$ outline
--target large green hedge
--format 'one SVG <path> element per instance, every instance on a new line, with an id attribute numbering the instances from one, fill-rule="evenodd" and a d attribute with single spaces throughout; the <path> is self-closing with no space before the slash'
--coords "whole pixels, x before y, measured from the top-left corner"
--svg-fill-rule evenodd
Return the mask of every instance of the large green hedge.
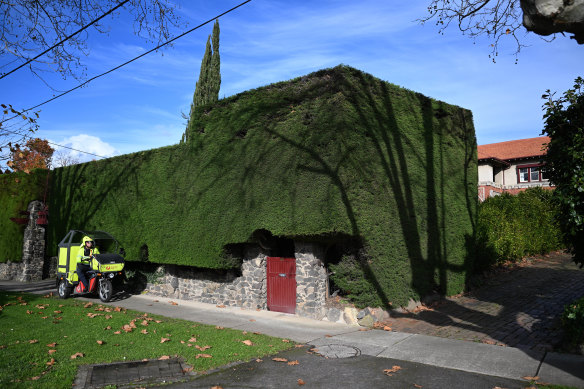
<path id="1" fill-rule="evenodd" d="M 130 259 L 139 259 L 146 251 L 151 262 L 187 265 L 209 268 L 224 268 L 232 265 L 220 255 L 226 244 L 248 242 L 255 230 L 264 229 L 277 236 L 308 240 L 347 235 L 360 238 L 368 258 L 359 262 L 360 281 L 368 292 L 363 302 L 370 305 L 401 304 L 436 288 L 445 293 L 461 292 L 472 257 L 467 248 L 472 239 L 477 203 L 476 140 L 470 111 L 440 102 L 385 82 L 347 66 L 339 66 L 292 80 L 245 92 L 198 109 L 189 132 L 189 143 L 58 169 L 54 171 L 51 198 L 50 248 L 71 228 L 105 229 L 120 239 Z"/>
<path id="2" fill-rule="evenodd" d="M 0 262 L 13 261 L 20 261 L 22 257 L 23 236 L 25 225 L 16 224 L 9 218 L 24 218 L 28 217 L 19 213 L 27 210 L 28 204 L 34 200 L 43 200 L 45 189 L 47 182 L 47 170 L 35 170 L 29 174 L 21 173 L 0 174 Z"/>
<path id="3" fill-rule="evenodd" d="M 553 201 L 553 192 L 538 187 L 528 189 L 516 195 L 504 194 L 500 196 L 489 198 L 479 206 L 479 212 L 477 232 L 477 259 L 475 265 L 476 270 L 484 270 L 495 264 L 507 261 L 515 261 L 529 255 L 544 254 L 563 247 L 562 235 L 557 218 L 559 210 L 558 205 Z"/>

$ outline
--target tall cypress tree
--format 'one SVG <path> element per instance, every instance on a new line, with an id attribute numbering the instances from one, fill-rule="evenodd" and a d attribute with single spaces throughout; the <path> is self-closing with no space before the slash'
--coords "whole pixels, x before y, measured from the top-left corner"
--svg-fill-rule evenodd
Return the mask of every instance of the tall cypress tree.
<path id="1" fill-rule="evenodd" d="M 185 132 L 182 137 L 181 143 L 188 142 L 190 128 L 192 123 L 194 110 L 198 107 L 218 100 L 221 81 L 220 68 L 219 39 L 220 30 L 218 19 L 214 24 L 212 36 L 209 35 L 201 65 L 199 78 L 196 84 L 193 99 L 190 109 L 189 118 Z"/>

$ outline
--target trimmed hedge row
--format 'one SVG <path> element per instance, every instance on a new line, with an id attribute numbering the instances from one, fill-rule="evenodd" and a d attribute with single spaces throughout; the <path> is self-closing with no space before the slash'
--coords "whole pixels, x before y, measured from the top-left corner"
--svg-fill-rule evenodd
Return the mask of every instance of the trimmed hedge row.
<path id="1" fill-rule="evenodd" d="M 500 196 L 489 198 L 479 206 L 479 212 L 477 232 L 477 247 L 478 251 L 476 269 L 480 271 L 498 263 L 509 260 L 514 261 L 529 255 L 543 254 L 562 248 L 562 235 L 556 219 L 558 212 L 557 205 L 553 202 L 552 191 L 539 188 L 531 188 L 516 195 L 504 194 Z"/>
<path id="2" fill-rule="evenodd" d="M 27 217 L 18 213 L 22 211 L 27 211 L 27 207 L 30 202 L 34 200 L 42 200 L 47 182 L 47 170 L 42 170 L 38 169 L 29 174 L 21 173 L 0 174 L 0 264 L 8 261 L 19 262 L 22 258 L 23 237 L 25 226 L 14 223 L 10 218 L 25 218 Z"/>
<path id="3" fill-rule="evenodd" d="M 412 297 L 419 297 L 436 288 L 450 295 L 463 290 L 467 270 L 473 266 L 467 245 L 476 222 L 477 190 L 476 140 L 470 111 L 440 102 L 385 82 L 346 66 L 338 66 L 295 79 L 242 93 L 198 109 L 189 131 L 189 143 L 58 169 L 53 173 L 49 247 L 56 251 L 56 244 L 70 228 L 107 230 L 121 240 L 130 260 L 148 259 L 152 262 L 186 265 L 208 268 L 226 268 L 236 265 L 222 254 L 226 245 L 251 241 L 254 231 L 264 229 L 279 237 L 333 242 L 335 237 L 348 236 L 359 238 L 367 257 L 357 267 L 358 288 L 349 283 L 345 292 L 360 296 L 363 305 L 405 304 Z M 337 267 L 337 277 L 343 276 Z"/>

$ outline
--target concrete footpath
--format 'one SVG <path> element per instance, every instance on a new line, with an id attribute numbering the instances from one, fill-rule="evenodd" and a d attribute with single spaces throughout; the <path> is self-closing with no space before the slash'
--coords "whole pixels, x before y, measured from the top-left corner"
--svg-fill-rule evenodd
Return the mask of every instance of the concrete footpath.
<path id="1" fill-rule="evenodd" d="M 109 304 L 116 306 L 176 318 L 237 329 L 262 333 L 273 336 L 287 338 L 297 342 L 312 345 L 333 357 L 344 357 L 335 353 L 350 353 L 355 350 L 354 354 L 345 356 L 362 356 L 365 360 L 373 356 L 376 361 L 399 361 L 463 372 L 527 382 L 523 377 L 538 377 L 540 382 L 584 388 L 584 356 L 570 355 L 441 338 L 424 335 L 376 330 L 367 330 L 357 327 L 298 317 L 293 315 L 274 312 L 245 310 L 231 307 L 219 308 L 213 305 L 180 300 L 155 297 L 146 295 L 123 296 Z M 54 280 L 27 284 L 10 281 L 0 281 L 0 289 L 38 293 L 56 292 Z M 357 359 L 345 359 L 349 369 L 351 360 L 358 366 Z"/>

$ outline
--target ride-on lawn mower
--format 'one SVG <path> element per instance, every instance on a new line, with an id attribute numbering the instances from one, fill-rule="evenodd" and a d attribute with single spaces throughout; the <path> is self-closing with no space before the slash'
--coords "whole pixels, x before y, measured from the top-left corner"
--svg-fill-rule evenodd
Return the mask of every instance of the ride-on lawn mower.
<path id="1" fill-rule="evenodd" d="M 108 302 L 114 293 L 114 288 L 118 287 L 123 284 L 125 278 L 124 269 L 125 262 L 123 257 L 124 251 L 114 237 L 103 231 L 91 231 L 71 230 L 59 244 L 57 278 L 58 295 L 64 299 L 72 295 L 92 293 L 97 293 L 101 301 Z M 89 262 L 90 270 L 85 273 L 89 284 L 83 291 L 76 287 L 79 283 L 77 270 L 77 257 L 79 250 L 83 250 L 82 239 L 86 236 L 90 237 L 96 244 L 99 254 L 93 254 Z"/>

